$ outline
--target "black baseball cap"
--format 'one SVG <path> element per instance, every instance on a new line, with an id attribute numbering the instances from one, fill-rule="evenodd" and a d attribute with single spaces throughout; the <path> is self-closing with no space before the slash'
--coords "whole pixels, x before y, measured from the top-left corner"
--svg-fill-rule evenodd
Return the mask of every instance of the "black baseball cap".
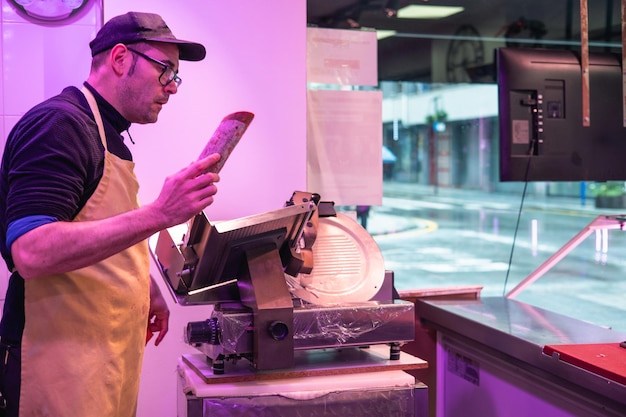
<path id="1" fill-rule="evenodd" d="M 128 12 L 128 13 L 114 17 L 104 24 L 95 37 L 89 44 L 93 56 L 111 48 L 119 43 L 128 44 L 144 41 L 168 43 L 177 45 L 179 49 L 179 60 L 199 61 L 205 58 L 206 54 L 206 49 L 202 44 L 184 40 L 177 39 L 159 14 L 139 12 Z"/>

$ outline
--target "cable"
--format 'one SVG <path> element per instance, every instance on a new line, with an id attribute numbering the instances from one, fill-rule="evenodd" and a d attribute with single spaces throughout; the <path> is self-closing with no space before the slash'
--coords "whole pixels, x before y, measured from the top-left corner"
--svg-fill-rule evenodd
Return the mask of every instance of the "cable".
<path id="1" fill-rule="evenodd" d="M 510 273 L 512 262 L 516 241 L 518 231 L 525 198 L 527 189 L 529 175 L 530 165 L 536 140 L 531 141 L 529 149 L 527 166 L 526 167 L 524 182 L 524 186 L 520 203 L 516 224 L 514 231 L 513 240 L 512 244 L 508 263 L 507 270 L 503 287 L 503 296 L 507 295 L 506 294 L 506 288 L 508 280 Z"/>

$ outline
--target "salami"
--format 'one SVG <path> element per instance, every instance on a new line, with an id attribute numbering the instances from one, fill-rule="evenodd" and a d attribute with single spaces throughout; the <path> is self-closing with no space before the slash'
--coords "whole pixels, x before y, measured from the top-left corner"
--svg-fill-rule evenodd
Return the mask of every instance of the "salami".
<path id="1" fill-rule="evenodd" d="M 201 153 L 199 159 L 204 158 L 214 153 L 219 153 L 221 157 L 217 164 L 210 168 L 208 172 L 218 173 L 221 169 L 237 144 L 254 118 L 254 114 L 249 112 L 241 111 L 227 115 L 221 122 Z"/>

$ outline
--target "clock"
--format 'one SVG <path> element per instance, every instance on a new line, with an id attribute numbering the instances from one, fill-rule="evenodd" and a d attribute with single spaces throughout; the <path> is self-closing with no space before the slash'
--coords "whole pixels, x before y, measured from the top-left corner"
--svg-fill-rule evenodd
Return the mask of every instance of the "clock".
<path id="1" fill-rule="evenodd" d="M 467 71 L 484 65 L 484 46 L 479 33 L 472 25 L 462 25 L 455 33 L 453 38 L 449 45 L 446 60 L 447 82 L 457 83 L 472 82 Z"/>
<path id="2" fill-rule="evenodd" d="M 40 21 L 53 22 L 63 21 L 73 17 L 86 5 L 93 0 L 8 0 L 16 9 L 24 17 Z"/>

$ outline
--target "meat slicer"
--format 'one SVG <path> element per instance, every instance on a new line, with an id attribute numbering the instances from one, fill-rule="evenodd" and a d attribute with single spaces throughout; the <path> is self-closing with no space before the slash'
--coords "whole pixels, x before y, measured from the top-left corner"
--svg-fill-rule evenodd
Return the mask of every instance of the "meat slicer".
<path id="1" fill-rule="evenodd" d="M 399 359 L 401 345 L 414 339 L 414 303 L 398 300 L 393 289 L 393 273 L 385 270 L 381 253 L 375 241 L 355 219 L 334 210 L 334 203 L 320 201 L 320 195 L 296 191 L 281 209 L 237 219 L 211 223 L 203 212 L 193 218 L 181 234 L 170 229 L 159 233 L 151 250 L 163 276 L 178 303 L 184 305 L 213 305 L 211 316 L 203 321 L 189 322 L 185 330 L 185 341 L 204 354 L 210 363 L 214 374 L 223 374 L 228 363 L 244 359 L 250 362 L 253 371 L 293 368 L 296 351 L 320 349 L 338 349 L 387 344 L 390 349 L 389 360 Z"/>

